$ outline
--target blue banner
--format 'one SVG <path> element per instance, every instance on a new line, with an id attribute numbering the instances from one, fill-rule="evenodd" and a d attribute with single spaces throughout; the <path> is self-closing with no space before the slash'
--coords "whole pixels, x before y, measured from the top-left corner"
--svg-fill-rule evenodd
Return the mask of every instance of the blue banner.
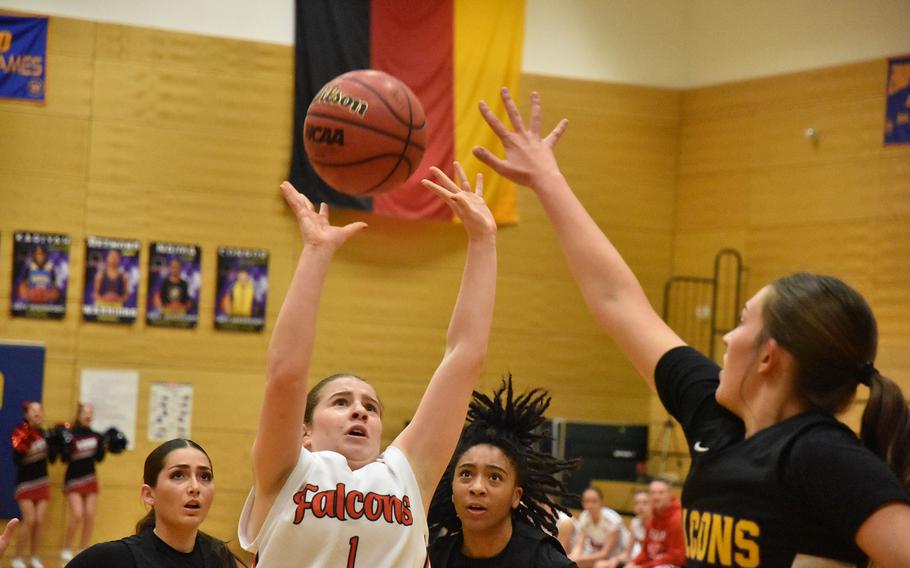
<path id="1" fill-rule="evenodd" d="M 18 507 L 13 497 L 16 480 L 16 467 L 13 462 L 12 448 L 10 435 L 13 429 L 23 421 L 23 411 L 21 405 L 24 401 L 42 401 L 45 355 L 45 348 L 41 345 L 0 342 L 0 518 L 7 519 L 19 515 Z"/>
<path id="2" fill-rule="evenodd" d="M 885 144 L 901 144 L 910 143 L 910 56 L 889 59 L 887 93 L 885 135 Z"/>
<path id="3" fill-rule="evenodd" d="M 39 17 L 19 17 L 8 15 L 0 15 L 0 98 L 7 98 L 37 102 L 45 102 L 47 37 L 48 33 L 48 19 Z"/>

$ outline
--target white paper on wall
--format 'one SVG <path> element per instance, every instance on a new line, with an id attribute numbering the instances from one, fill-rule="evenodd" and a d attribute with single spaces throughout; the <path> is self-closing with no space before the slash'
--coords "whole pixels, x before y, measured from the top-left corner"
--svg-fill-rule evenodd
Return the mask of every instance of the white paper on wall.
<path id="1" fill-rule="evenodd" d="M 191 424 L 193 400 L 193 388 L 192 384 L 167 383 L 152 383 L 150 388 L 148 437 L 150 441 L 164 441 L 176 438 L 189 438 L 191 434 Z"/>
<path id="2" fill-rule="evenodd" d="M 115 427 L 124 433 L 128 440 L 127 449 L 134 449 L 136 437 L 136 421 L 138 394 L 139 372 L 132 370 L 111 370 L 83 369 L 81 375 L 80 401 L 94 404 L 94 415 L 91 429 L 102 433 L 111 427 Z"/>

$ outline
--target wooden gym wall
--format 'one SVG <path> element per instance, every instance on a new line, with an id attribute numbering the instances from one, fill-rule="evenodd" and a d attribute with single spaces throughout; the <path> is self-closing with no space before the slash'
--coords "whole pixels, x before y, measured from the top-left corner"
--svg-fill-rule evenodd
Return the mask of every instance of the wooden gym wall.
<path id="1" fill-rule="evenodd" d="M 233 540 L 240 509 L 250 485 L 249 453 L 259 413 L 268 338 L 300 249 L 300 238 L 276 188 L 288 170 L 292 104 L 292 48 L 63 18 L 51 18 L 47 106 L 0 103 L 0 338 L 43 342 L 47 348 L 44 400 L 47 425 L 73 418 L 83 368 L 134 369 L 141 373 L 136 450 L 106 459 L 98 468 L 102 490 L 94 539 L 101 541 L 125 536 L 144 511 L 138 495 L 143 460 L 155 444 L 147 441 L 148 392 L 151 382 L 193 383 L 195 398 L 192 436 L 209 451 L 217 474 L 217 498 L 204 530 Z M 338 253 L 324 292 L 312 376 L 316 378 L 341 370 L 359 373 L 375 385 L 386 406 L 384 441 L 391 441 L 412 414 L 422 390 L 442 354 L 446 329 L 464 259 L 464 231 L 457 225 L 392 221 L 368 216 L 370 227 Z M 480 388 L 490 389 L 509 370 L 519 385 L 549 387 L 554 397 L 550 415 L 580 420 L 639 423 L 647 420 L 650 399 L 645 387 L 593 322 L 571 280 L 541 209 L 527 191 L 519 192 L 520 225 L 502 228 L 499 235 L 500 274 L 492 343 Z M 521 100 L 533 88 L 543 92 L 547 125 L 566 115 L 573 122 L 559 149 L 563 168 L 578 193 L 630 260 L 656 306 L 670 271 L 679 103 L 678 91 L 525 76 Z M 200 324 L 194 331 L 147 328 L 142 320 L 131 326 L 83 323 L 80 314 L 86 235 L 141 239 L 145 263 L 150 241 L 198 243 L 203 249 Z M 58 322 L 10 318 L 12 235 L 17 229 L 67 233 L 73 239 L 66 319 Z M 212 325 L 216 246 L 266 247 L 271 253 L 267 328 L 263 334 L 216 332 Z M 51 466 L 53 490 L 44 548 L 59 550 L 63 531 L 62 466 Z M 336 223 L 362 218 L 358 213 L 335 211 Z M 139 314 L 144 312 L 146 269 L 144 265 Z"/>
<path id="2" fill-rule="evenodd" d="M 673 274 L 710 275 L 714 251 L 728 246 L 742 251 L 747 267 L 745 299 L 779 276 L 799 271 L 826 273 L 841 277 L 865 295 L 878 319 L 880 339 L 876 366 L 910 393 L 910 145 L 884 147 L 883 138 L 887 61 L 879 60 L 684 91 L 680 109 L 680 146 L 675 219 Z M 861 386 L 857 401 L 844 419 L 856 430 L 869 391 Z M 663 412 L 656 398 L 651 402 L 653 423 Z M 806 128 L 816 128 L 817 142 L 805 137 Z M 676 446 L 685 452 L 685 442 L 680 434 Z"/>

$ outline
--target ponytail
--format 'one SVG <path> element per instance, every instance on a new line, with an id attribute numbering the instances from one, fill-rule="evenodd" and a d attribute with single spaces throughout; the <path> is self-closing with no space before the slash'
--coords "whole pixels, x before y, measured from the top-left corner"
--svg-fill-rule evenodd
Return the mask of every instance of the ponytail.
<path id="1" fill-rule="evenodd" d="M 860 437 L 865 446 L 882 458 L 894 471 L 905 488 L 910 492 L 910 409 L 901 389 L 891 380 L 876 371 L 871 374 L 869 379 L 870 397 L 862 417 Z"/>
<path id="2" fill-rule="evenodd" d="M 138 534 L 142 532 L 147 529 L 154 529 L 156 522 L 155 517 L 155 513 L 154 508 L 151 508 L 147 514 L 141 519 L 137 523 L 135 529 L 135 534 Z"/>

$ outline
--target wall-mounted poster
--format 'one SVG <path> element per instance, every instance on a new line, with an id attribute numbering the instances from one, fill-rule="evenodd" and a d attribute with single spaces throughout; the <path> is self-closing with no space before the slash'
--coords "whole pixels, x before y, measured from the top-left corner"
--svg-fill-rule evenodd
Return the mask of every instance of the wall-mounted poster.
<path id="1" fill-rule="evenodd" d="M 262 331 L 264 327 L 267 294 L 268 290 L 268 251 L 263 249 L 255 249 L 219 247 L 218 251 L 215 325 L 217 329 L 244 331 Z"/>
<path id="2" fill-rule="evenodd" d="M 189 328 L 196 326 L 198 321 L 198 305 L 201 280 L 200 269 L 201 250 L 200 246 L 168 243 L 152 243 L 150 247 L 148 277 L 148 290 L 146 314 L 147 325 Z"/>
<path id="3" fill-rule="evenodd" d="M 132 324 L 135 320 L 137 313 L 137 300 L 140 277 L 140 244 L 138 240 L 119 239 L 89 236 L 86 240 L 86 256 L 85 281 L 83 297 L 83 319 L 89 321 Z"/>
<path id="4" fill-rule="evenodd" d="M 885 144 L 903 144 L 910 143 L 910 56 L 889 59 L 886 107 Z"/>
<path id="5" fill-rule="evenodd" d="M 44 103 L 46 88 L 48 17 L 23 17 L 0 13 L 0 97 L 24 101 Z"/>
<path id="6" fill-rule="evenodd" d="M 14 236 L 13 255 L 11 312 L 13 316 L 36 318 L 62 319 L 65 315 L 66 299 L 69 265 L 69 251 L 70 239 L 68 235 L 31 232 L 16 232 Z"/>
<path id="7" fill-rule="evenodd" d="M 193 384 L 160 383 L 156 382 L 151 384 L 149 402 L 148 439 L 155 442 L 165 441 L 175 438 L 191 438 L 191 430 L 193 399 Z"/>

